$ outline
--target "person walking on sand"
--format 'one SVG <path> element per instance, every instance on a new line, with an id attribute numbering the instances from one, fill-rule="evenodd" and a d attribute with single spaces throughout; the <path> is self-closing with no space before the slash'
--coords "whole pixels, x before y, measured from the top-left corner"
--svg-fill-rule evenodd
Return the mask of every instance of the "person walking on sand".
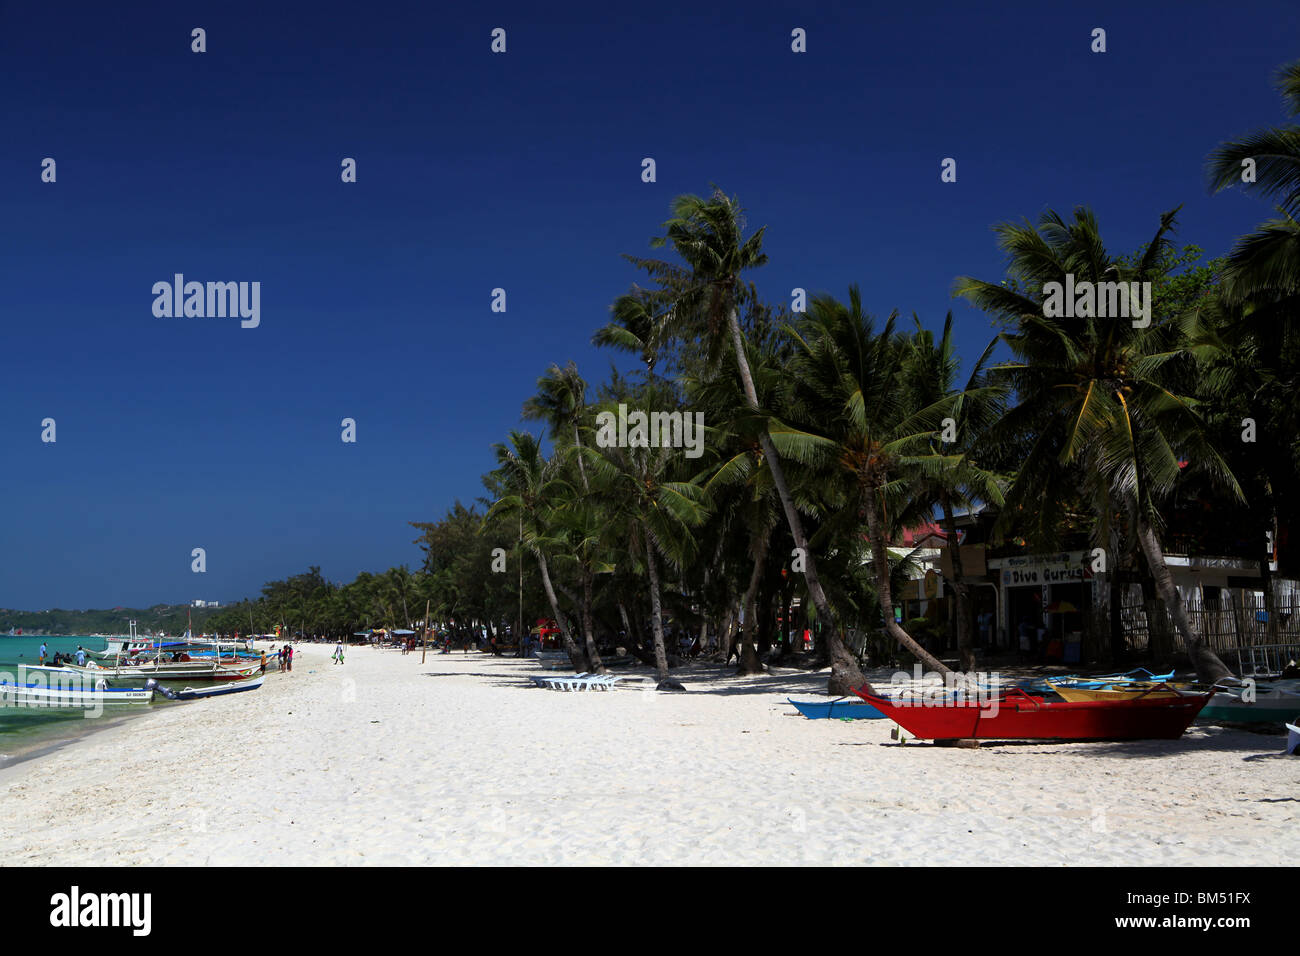
<path id="1" fill-rule="evenodd" d="M 286 645 L 286 669 L 291 672 L 292 668 L 293 648 L 291 644 Z"/>
<path id="2" fill-rule="evenodd" d="M 261 652 L 260 673 L 265 674 L 267 667 L 267 656 L 266 651 L 264 648 Z"/>
<path id="3" fill-rule="evenodd" d="M 344 664 L 344 651 L 342 642 L 340 641 L 337 645 L 333 656 L 335 664 Z"/>

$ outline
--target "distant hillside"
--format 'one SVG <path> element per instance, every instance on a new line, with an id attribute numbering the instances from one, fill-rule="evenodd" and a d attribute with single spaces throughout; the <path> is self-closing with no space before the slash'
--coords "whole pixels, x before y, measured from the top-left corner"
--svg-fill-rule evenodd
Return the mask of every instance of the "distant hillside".
<path id="1" fill-rule="evenodd" d="M 190 608 L 185 605 L 158 605 L 147 609 L 73 610 L 22 611 L 0 608 L 0 633 L 7 634 L 10 629 L 20 629 L 26 634 L 81 635 L 97 634 L 125 634 L 129 632 L 129 621 L 135 620 L 140 632 L 156 632 L 160 630 L 173 635 L 183 633 L 187 626 L 187 612 L 191 613 L 195 633 L 203 632 L 206 621 L 213 615 L 220 612 L 222 608 Z"/>

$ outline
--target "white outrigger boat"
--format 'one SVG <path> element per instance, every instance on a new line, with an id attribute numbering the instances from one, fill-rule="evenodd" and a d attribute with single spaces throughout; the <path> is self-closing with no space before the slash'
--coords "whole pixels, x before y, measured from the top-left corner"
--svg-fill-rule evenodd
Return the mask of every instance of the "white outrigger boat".
<path id="1" fill-rule="evenodd" d="M 119 654 L 115 655 L 111 665 L 90 660 L 84 665 L 64 664 L 61 670 L 92 681 L 104 681 L 153 679 L 162 680 L 236 681 L 254 677 L 262 668 L 261 658 L 222 658 L 221 653 L 222 645 L 218 642 L 209 642 L 210 651 L 196 658 L 182 649 L 192 646 L 188 641 L 177 644 L 173 641 L 165 655 L 161 640 L 143 652 L 138 651 L 124 658 Z M 127 646 L 137 643 L 134 620 Z"/>
<path id="2" fill-rule="evenodd" d="M 156 690 L 168 699 L 185 700 L 198 699 L 257 689 L 261 687 L 265 677 L 260 674 L 252 678 L 198 688 L 188 687 L 178 691 L 169 690 L 160 687 Z"/>
<path id="3" fill-rule="evenodd" d="M 219 662 L 215 660 L 185 661 L 147 660 L 136 663 L 127 661 L 115 666 L 105 666 L 89 661 L 84 667 L 66 664 L 64 669 L 92 681 L 102 678 L 109 681 L 126 679 L 191 680 L 243 680 L 255 676 L 261 669 L 260 661 L 253 660 L 232 664 Z"/>
<path id="4" fill-rule="evenodd" d="M 237 641 L 205 637 L 194 637 L 190 628 L 180 638 L 168 639 L 161 635 L 151 638 L 138 635 L 135 621 L 129 621 L 130 635 L 106 637 L 106 647 L 100 651 L 88 651 L 88 655 L 101 660 L 138 658 L 175 653 L 188 653 L 192 655 L 230 657 L 252 653 L 252 637 Z"/>
<path id="5" fill-rule="evenodd" d="M 21 707 L 81 708 L 86 709 L 109 705 L 147 703 L 153 699 L 153 688 L 113 688 L 69 685 L 65 686 L 36 683 L 17 684 L 0 681 L 0 706 Z"/>

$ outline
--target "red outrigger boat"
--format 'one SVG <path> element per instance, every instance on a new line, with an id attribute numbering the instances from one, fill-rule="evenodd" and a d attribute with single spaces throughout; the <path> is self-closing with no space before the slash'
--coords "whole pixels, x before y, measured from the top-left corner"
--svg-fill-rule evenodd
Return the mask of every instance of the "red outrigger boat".
<path id="1" fill-rule="evenodd" d="M 1178 739 L 1212 697 L 1212 692 L 1170 698 L 1135 695 L 1132 700 L 1065 702 L 1050 702 L 1014 687 L 995 700 L 899 701 L 859 689 L 854 692 L 916 738 L 942 740 L 957 739 L 1100 740 Z"/>

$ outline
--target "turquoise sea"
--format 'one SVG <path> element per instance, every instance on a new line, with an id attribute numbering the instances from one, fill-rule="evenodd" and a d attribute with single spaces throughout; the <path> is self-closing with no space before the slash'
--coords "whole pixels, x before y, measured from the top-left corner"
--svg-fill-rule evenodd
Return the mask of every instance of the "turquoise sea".
<path id="1" fill-rule="evenodd" d="M 103 728 L 145 714 L 152 705 L 144 704 L 139 706 L 131 705 L 115 709 L 113 713 L 88 719 L 81 710 L 71 709 L 0 706 L 0 769 L 23 759 L 27 759 Z M 38 663 L 40 645 L 44 642 L 51 658 L 55 652 L 74 653 L 79 645 L 89 650 L 102 650 L 107 644 L 103 638 L 56 636 L 24 636 L 0 636 L 0 680 L 15 681 L 18 665 L 34 665 Z"/>

